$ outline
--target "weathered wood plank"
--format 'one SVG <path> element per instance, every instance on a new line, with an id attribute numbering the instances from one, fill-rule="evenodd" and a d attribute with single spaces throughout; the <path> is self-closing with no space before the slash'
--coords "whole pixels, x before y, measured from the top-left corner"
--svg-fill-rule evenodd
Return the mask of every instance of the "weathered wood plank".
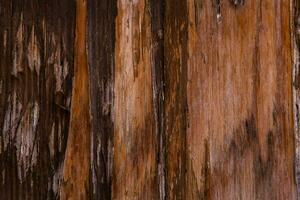
<path id="1" fill-rule="evenodd" d="M 115 81 L 114 88 L 115 97 L 114 106 L 114 149 L 113 174 L 112 199 L 158 199 L 157 162 L 157 144 L 153 94 L 153 76 L 151 55 L 152 51 L 151 19 L 149 15 L 149 6 L 148 2 L 143 0 L 133 1 L 119 0 L 116 21 L 115 65 L 114 80 Z"/>
<path id="2" fill-rule="evenodd" d="M 291 83 L 292 71 L 290 33 L 290 6 L 289 1 L 216 1 L 213 5 L 207 1 L 202 2 L 190 0 L 188 4 L 189 10 L 189 26 L 188 49 L 189 54 L 188 69 L 188 81 L 187 92 L 189 112 L 189 126 L 187 134 L 188 158 L 187 199 L 221 199 L 296 199 L 293 164 L 294 156 L 294 149 Z"/>
<path id="3" fill-rule="evenodd" d="M 87 23 L 87 0 L 78 0 L 76 8 L 76 21 L 75 56 L 74 63 L 75 65 L 72 98 L 70 122 L 68 140 L 63 169 L 63 180 L 60 190 L 61 199 L 87 199 L 91 198 L 91 194 L 89 182 L 90 180 L 90 156 L 91 148 L 90 149 L 91 138 L 90 101 L 89 78 L 86 45 L 87 42 L 86 37 L 87 29 L 86 31 Z"/>
<path id="4" fill-rule="evenodd" d="M 299 2 L 295 0 L 214 1 L 190 0 L 101 0 L 52 0 L 0 1 L 0 199 L 252 199 L 297 199 L 295 178 L 299 182 L 299 47 Z M 296 175 L 294 171 L 295 145 L 296 149 Z"/>

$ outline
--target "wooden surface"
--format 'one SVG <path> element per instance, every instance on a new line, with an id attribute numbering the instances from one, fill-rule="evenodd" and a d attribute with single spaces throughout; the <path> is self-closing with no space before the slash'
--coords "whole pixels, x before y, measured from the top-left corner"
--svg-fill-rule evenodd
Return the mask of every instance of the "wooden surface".
<path id="1" fill-rule="evenodd" d="M 224 1 L 212 12 L 208 12 L 212 5 L 208 2 L 198 6 L 196 2 L 189 2 L 189 36 L 188 45 L 189 55 L 187 93 L 189 112 L 189 125 L 187 133 L 188 159 L 188 191 L 189 199 L 202 198 L 207 199 L 219 199 L 224 196 L 230 199 L 295 199 L 296 189 L 293 169 L 294 147 L 291 82 L 292 70 L 290 28 L 290 1 L 248 1 L 235 5 L 228 1 Z"/>
<path id="2" fill-rule="evenodd" d="M 0 151 L 1 167 L 0 199 L 57 199 L 62 176 L 62 171 L 66 146 L 67 145 L 70 113 L 71 95 L 73 74 L 75 19 L 75 1 L 64 0 L 42 1 L 33 0 L 25 1 L 14 1 L 0 0 L 0 7 L 0 64 L 1 89 L 0 102 L 0 129 L 1 135 L 0 140 L 1 146 Z"/>
<path id="3" fill-rule="evenodd" d="M 205 0 L 59 0 L 0 0 L 0 199 L 189 199 L 297 199 L 300 193 L 299 96 L 299 35 L 300 31 L 299 4 L 298 0 L 215 0 L 211 1 Z"/>

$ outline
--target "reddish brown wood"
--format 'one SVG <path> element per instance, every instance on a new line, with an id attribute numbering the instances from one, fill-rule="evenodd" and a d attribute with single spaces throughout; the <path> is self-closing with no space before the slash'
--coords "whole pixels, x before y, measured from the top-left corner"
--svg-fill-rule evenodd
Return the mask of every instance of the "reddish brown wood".
<path id="1" fill-rule="evenodd" d="M 189 111 L 189 126 L 187 134 L 188 158 L 187 199 L 219 199 L 225 197 L 229 199 L 296 199 L 296 191 L 293 166 L 294 162 L 294 145 L 291 82 L 292 73 L 290 23 L 290 3 L 286 1 L 245 1 L 236 5 L 232 2 L 228 1 L 217 2 L 213 8 L 210 2 L 189 1 L 189 26 L 188 49 L 189 53 L 187 94 Z"/>
<path id="2" fill-rule="evenodd" d="M 86 199 L 90 198 L 90 188 L 89 184 L 90 166 L 90 150 L 91 152 L 90 144 L 91 140 L 90 107 L 89 80 L 86 46 L 87 9 L 87 0 L 77 0 L 76 17 L 76 22 L 75 53 L 74 66 L 75 64 L 73 87 L 72 96 L 72 100 L 69 132 L 68 137 L 67 146 L 63 169 L 63 177 L 60 194 L 60 199 Z"/>
<path id="3" fill-rule="evenodd" d="M 297 184 L 299 177 L 299 33 L 299 3 L 295 0 L 214 0 L 210 1 L 196 0 L 76 0 L 11 0 L 0 0 L 0 199 L 225 199 L 297 199 Z"/>

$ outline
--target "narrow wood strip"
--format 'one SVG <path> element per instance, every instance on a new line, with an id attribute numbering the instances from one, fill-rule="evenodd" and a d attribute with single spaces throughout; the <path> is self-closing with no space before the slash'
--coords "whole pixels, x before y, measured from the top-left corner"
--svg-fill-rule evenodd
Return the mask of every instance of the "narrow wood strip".
<path id="1" fill-rule="evenodd" d="M 294 119 L 294 123 L 295 145 L 295 175 L 297 186 L 297 194 L 299 198 L 300 196 L 300 54 L 299 56 L 300 48 L 300 2 L 296 0 L 292 0 L 291 3 L 291 33 L 292 45 L 291 45 L 293 52 L 293 99 Z"/>
<path id="2" fill-rule="evenodd" d="M 165 79 L 164 74 L 164 2 L 160 0 L 153 0 L 149 1 L 151 21 L 152 41 L 152 67 L 153 97 L 153 101 L 155 117 L 155 127 L 156 135 L 157 143 L 156 141 L 157 157 L 157 173 L 159 189 L 159 196 L 160 200 L 164 200 L 166 197 L 166 146 L 165 148 L 166 140 L 166 135 L 164 129 L 164 83 Z"/>
<path id="3" fill-rule="evenodd" d="M 101 1 L 95 0 L 88 0 L 88 60 L 90 76 L 89 76 L 91 96 L 91 111 L 92 121 L 91 166 L 92 173 L 91 180 L 93 191 L 93 199 L 111 199 L 112 194 L 111 190 L 112 184 L 113 140 L 114 126 L 113 122 L 114 104 L 114 81 L 115 35 L 115 22 L 117 7 L 117 0 L 105 0 Z"/>
<path id="4" fill-rule="evenodd" d="M 164 123 L 166 158 L 166 199 L 185 199 L 186 187 L 185 181 L 186 173 L 186 155 L 187 151 L 186 140 L 187 118 L 187 98 L 186 94 L 187 86 L 187 61 L 188 57 L 187 50 L 187 31 L 188 25 L 187 0 L 165 0 L 165 7 L 164 30 L 164 85 Z"/>
<path id="5" fill-rule="evenodd" d="M 75 67 L 73 87 L 70 123 L 68 139 L 63 171 L 63 180 L 60 193 L 62 199 L 89 199 L 91 194 L 90 193 L 89 179 L 90 171 L 90 141 L 91 132 L 90 117 L 89 82 L 87 58 L 86 45 L 87 8 L 87 0 L 77 0 L 76 19 L 76 29 L 75 52 Z"/>

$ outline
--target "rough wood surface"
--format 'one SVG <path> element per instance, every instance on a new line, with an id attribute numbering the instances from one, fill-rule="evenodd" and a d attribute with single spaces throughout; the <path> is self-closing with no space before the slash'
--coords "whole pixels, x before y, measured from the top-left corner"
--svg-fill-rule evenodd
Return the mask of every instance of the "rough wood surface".
<path id="1" fill-rule="evenodd" d="M 0 0 L 0 7 L 0 109 L 0 168 L 1 172 L 0 191 L 0 199 L 57 199 L 62 172 L 62 165 L 66 148 L 67 132 L 69 125 L 69 110 L 70 106 L 73 71 L 73 55 L 75 12 L 75 2 L 67 0 L 40 1 L 34 0 L 24 1 L 18 0 L 14 1 Z"/>
<path id="2" fill-rule="evenodd" d="M 217 2 L 212 6 L 210 2 L 189 1 L 189 30 L 188 49 L 189 53 L 187 94 L 189 111 L 189 126 L 187 134 L 188 158 L 188 179 L 187 199 L 219 199 L 225 197 L 229 199 L 296 199 L 296 191 L 293 167 L 294 161 L 294 147 L 291 82 L 292 71 L 290 27 L 290 1 L 270 1 L 227 1 Z"/>
<path id="3" fill-rule="evenodd" d="M 152 77 L 151 42 L 151 21 L 148 2 L 143 0 L 139 1 L 133 1 L 119 0 L 116 22 L 116 42 L 114 79 L 115 83 L 114 92 L 115 96 L 114 105 L 114 137 L 113 141 L 114 145 L 113 176 L 112 199 L 158 199 L 157 168 L 157 154 L 156 149 L 157 143 L 156 136 L 154 107 L 152 86 L 153 87 Z"/>
<path id="4" fill-rule="evenodd" d="M 179 0 L 174 1 L 168 0 L 165 3 L 164 34 L 164 104 L 164 124 L 166 156 L 165 164 L 166 176 L 166 199 L 185 199 L 186 189 L 186 160 L 187 150 L 186 141 L 187 119 L 187 61 L 188 57 L 187 50 L 187 29 L 188 23 L 187 2 Z"/>
<path id="5" fill-rule="evenodd" d="M 99 1 L 97 0 L 88 0 L 88 56 L 90 80 L 90 91 L 91 104 L 90 111 L 92 119 L 91 156 L 91 181 L 93 194 L 92 199 L 111 199 L 112 172 L 113 150 L 113 139 L 114 127 L 113 120 L 114 90 L 115 40 L 115 20 L 117 9 L 117 0 L 111 0 Z"/>
<path id="6" fill-rule="evenodd" d="M 87 59 L 86 44 L 87 10 L 87 0 L 77 0 L 76 13 L 75 49 L 75 56 L 74 60 L 75 67 L 72 94 L 72 99 L 70 121 L 67 145 L 63 169 L 63 177 L 60 194 L 61 199 L 90 199 L 90 194 L 89 178 L 90 172 L 90 144 L 91 140 L 90 137 L 91 133 L 90 116 L 90 98 L 88 64 Z"/>
<path id="7" fill-rule="evenodd" d="M 299 82 L 299 0 L 100 0 L 0 0 L 0 199 L 189 199 L 297 199 L 297 182 L 299 198 L 299 154 Z"/>

